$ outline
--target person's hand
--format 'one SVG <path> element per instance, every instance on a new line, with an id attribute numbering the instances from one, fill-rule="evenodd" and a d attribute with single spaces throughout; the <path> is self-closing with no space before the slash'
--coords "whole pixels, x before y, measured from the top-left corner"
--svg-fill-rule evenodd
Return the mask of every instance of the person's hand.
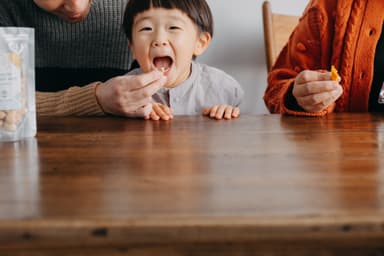
<path id="1" fill-rule="evenodd" d="M 239 117 L 240 113 L 240 109 L 237 107 L 232 106 L 223 104 L 221 105 L 217 105 L 203 109 L 203 115 L 210 117 L 210 118 L 219 120 L 223 118 L 228 120 L 230 119 Z"/>
<path id="2" fill-rule="evenodd" d="M 152 103 L 152 110 L 149 114 L 144 116 L 145 119 L 150 120 L 168 120 L 173 119 L 173 109 L 160 103 Z"/>
<path id="3" fill-rule="evenodd" d="M 295 80 L 293 91 L 293 95 L 296 99 L 298 105 L 308 112 L 319 112 L 323 110 L 335 102 L 342 94 L 343 90 L 341 86 L 338 81 L 332 81 L 330 72 L 320 72 L 316 71 L 304 70 L 298 74 Z"/>
<path id="4" fill-rule="evenodd" d="M 152 95 L 158 91 L 166 82 L 166 77 L 159 71 L 155 70 L 148 73 L 137 75 L 126 75 L 113 78 L 97 86 L 96 91 L 96 97 L 103 110 L 107 113 L 123 116 L 134 117 L 144 117 L 150 114 L 152 109 L 151 100 Z"/>

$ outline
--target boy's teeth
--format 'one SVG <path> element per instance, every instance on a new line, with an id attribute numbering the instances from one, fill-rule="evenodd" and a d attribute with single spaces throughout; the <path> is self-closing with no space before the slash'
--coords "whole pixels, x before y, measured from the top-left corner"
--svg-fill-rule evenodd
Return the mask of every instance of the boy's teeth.
<path id="1" fill-rule="evenodd" d="M 159 70 L 160 71 L 163 73 L 165 73 L 168 69 L 165 67 L 160 67 Z"/>

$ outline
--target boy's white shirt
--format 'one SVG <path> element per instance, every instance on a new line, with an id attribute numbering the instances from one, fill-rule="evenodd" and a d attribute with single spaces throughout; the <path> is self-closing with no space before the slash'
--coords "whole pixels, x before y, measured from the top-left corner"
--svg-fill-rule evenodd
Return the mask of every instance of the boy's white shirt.
<path id="1" fill-rule="evenodd" d="M 239 106 L 244 95 L 244 92 L 239 83 L 232 77 L 223 71 L 213 67 L 193 61 L 192 64 L 190 77 L 182 83 L 173 88 L 161 88 L 152 98 L 154 102 L 163 104 L 173 109 L 173 115 L 201 115 L 203 108 L 223 104 L 234 106 Z M 139 68 L 131 71 L 127 74 L 140 74 L 144 72 Z"/>

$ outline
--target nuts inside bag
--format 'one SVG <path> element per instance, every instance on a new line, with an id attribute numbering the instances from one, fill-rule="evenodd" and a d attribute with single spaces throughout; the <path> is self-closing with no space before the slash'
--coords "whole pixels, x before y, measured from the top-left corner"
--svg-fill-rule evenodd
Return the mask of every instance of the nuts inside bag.
<path id="1" fill-rule="evenodd" d="M 34 30 L 30 28 L 0 27 L 0 141 L 12 141 L 35 136 L 36 132 L 35 80 L 34 69 Z"/>

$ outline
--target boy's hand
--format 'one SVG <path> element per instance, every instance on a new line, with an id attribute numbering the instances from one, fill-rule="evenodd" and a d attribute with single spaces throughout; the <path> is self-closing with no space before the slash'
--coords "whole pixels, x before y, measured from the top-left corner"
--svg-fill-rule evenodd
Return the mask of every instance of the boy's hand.
<path id="1" fill-rule="evenodd" d="M 168 120 L 173 119 L 173 110 L 167 106 L 164 105 L 159 103 L 152 103 L 152 110 L 149 115 L 146 115 L 145 118 L 147 120 Z"/>
<path id="2" fill-rule="evenodd" d="M 323 110 L 333 103 L 342 95 L 343 89 L 339 83 L 340 78 L 338 81 L 331 81 L 331 72 L 321 72 L 315 71 L 305 70 L 297 75 L 293 89 L 293 95 L 296 99 L 298 105 L 302 107 L 305 111 L 310 112 L 319 112 Z"/>
<path id="3" fill-rule="evenodd" d="M 208 108 L 204 108 L 203 111 L 203 115 L 208 116 L 213 119 L 215 119 L 219 120 L 223 118 L 227 120 L 239 117 L 240 113 L 240 111 L 238 107 L 234 107 L 229 105 L 223 105 L 225 104 L 221 105 L 216 105 Z"/>

